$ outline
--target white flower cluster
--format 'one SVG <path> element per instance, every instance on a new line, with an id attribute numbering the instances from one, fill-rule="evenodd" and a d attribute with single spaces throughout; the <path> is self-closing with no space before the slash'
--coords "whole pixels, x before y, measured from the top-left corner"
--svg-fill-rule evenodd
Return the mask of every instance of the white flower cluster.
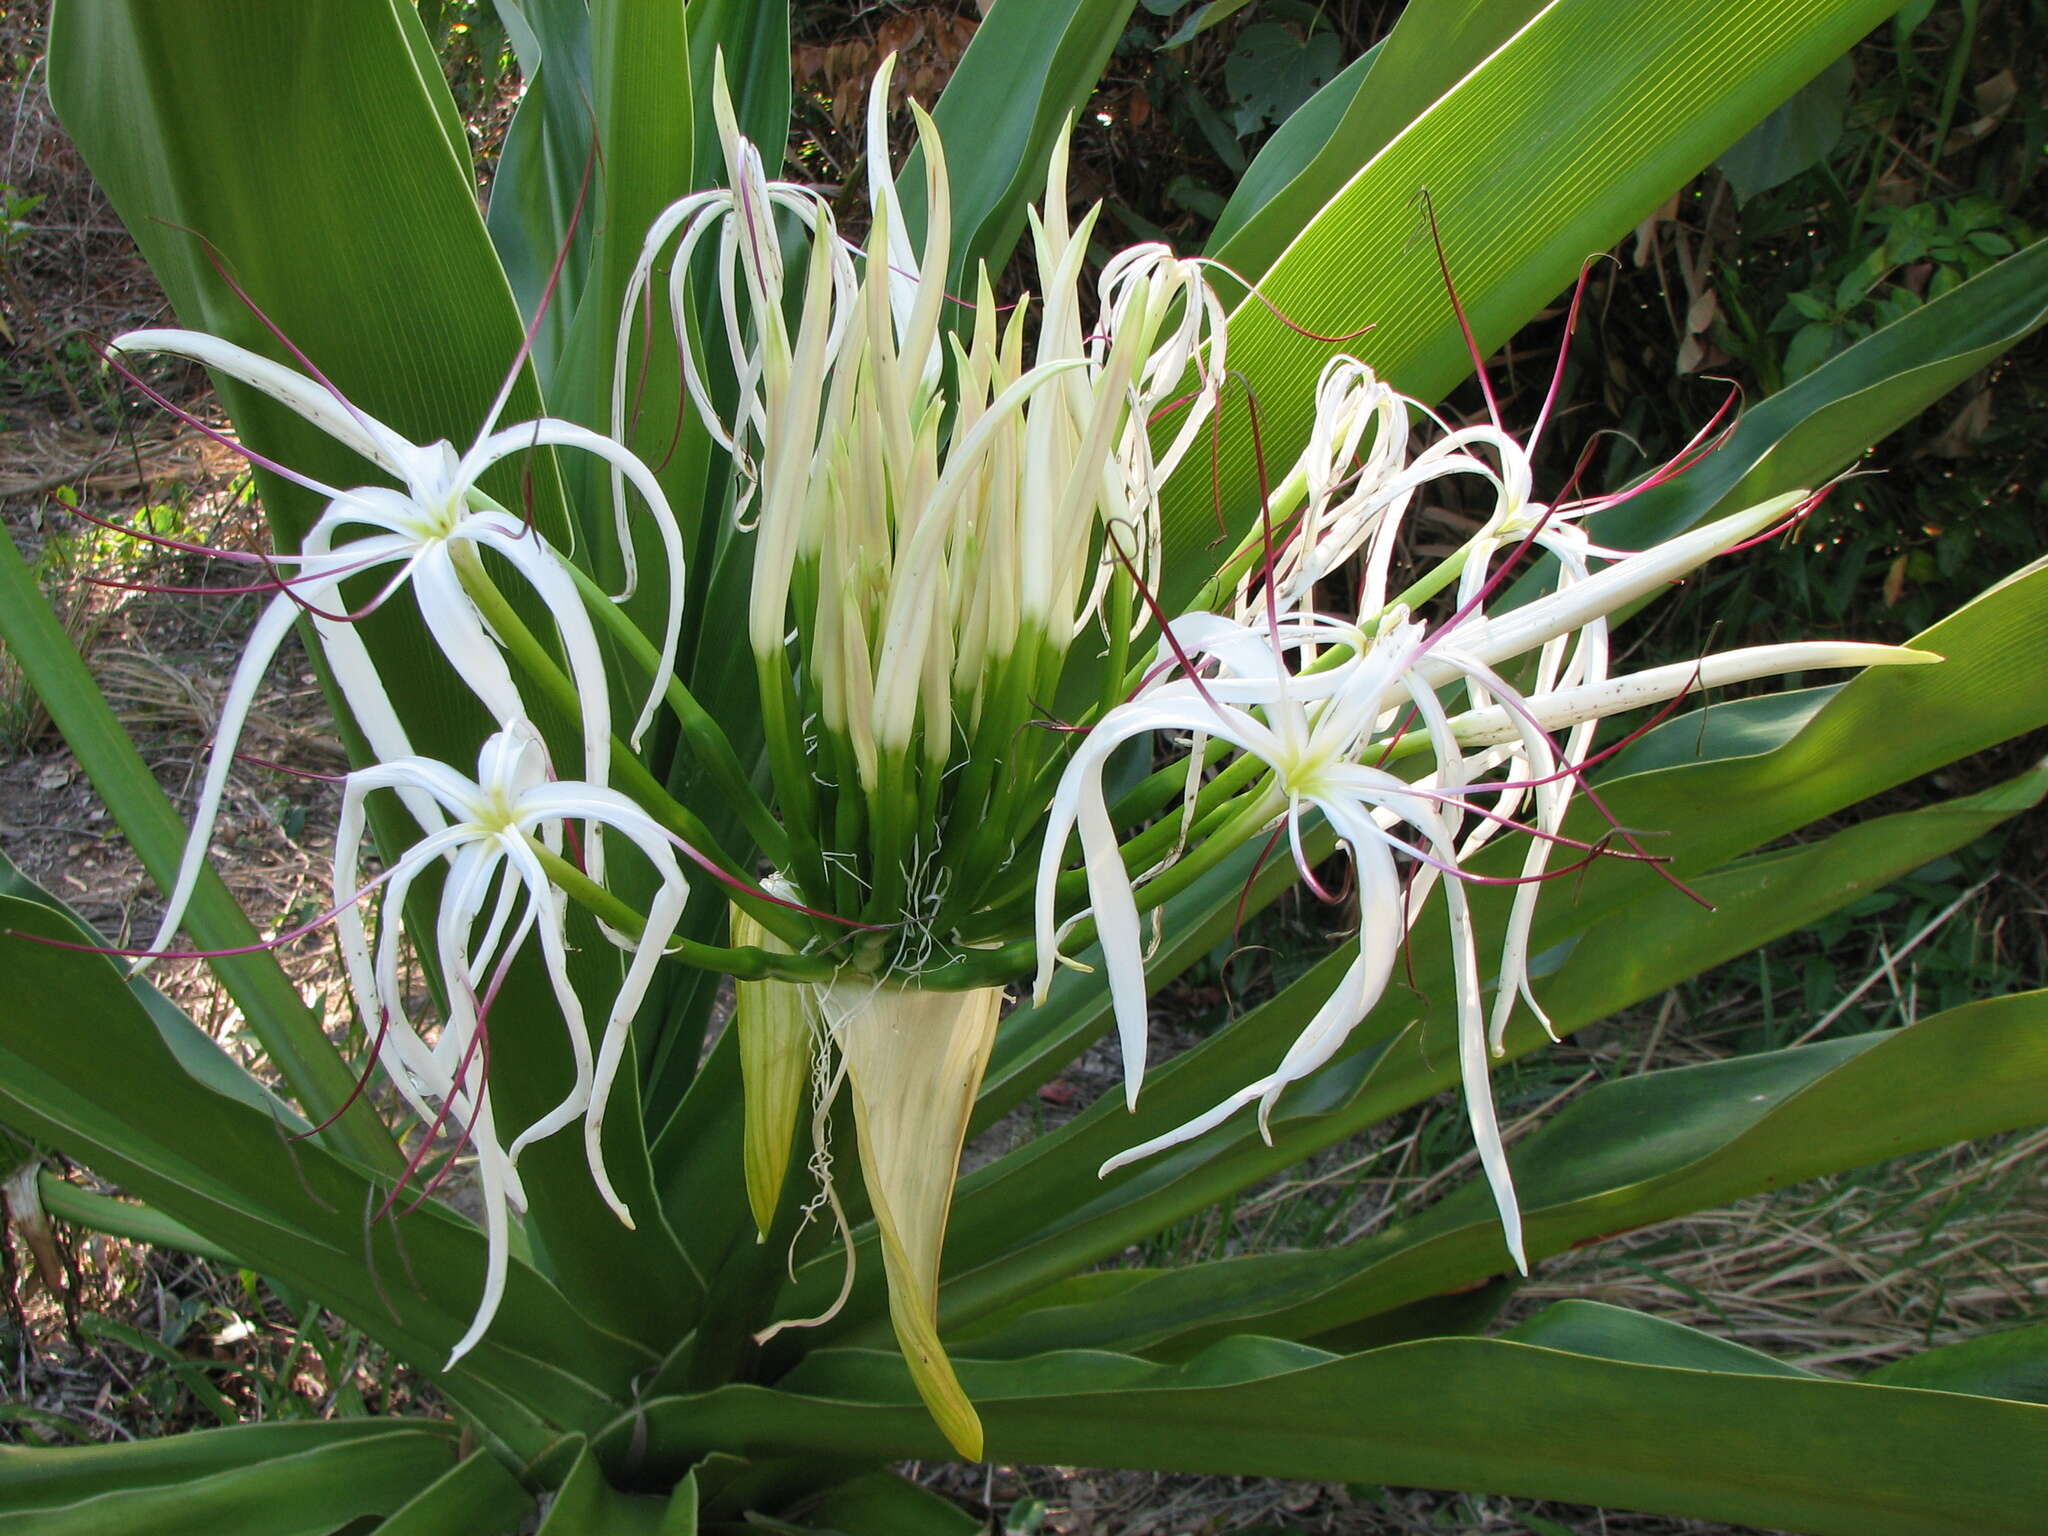
<path id="1" fill-rule="evenodd" d="M 1320 811 L 1356 869 L 1360 922 L 1357 959 L 1273 1069 L 1188 1122 L 1108 1160 L 1104 1172 L 1197 1138 L 1255 1102 L 1262 1135 L 1281 1093 L 1328 1062 L 1384 994 L 1409 927 L 1441 884 L 1452 943 L 1460 1063 L 1470 1124 L 1515 1263 L 1526 1269 L 1519 1214 L 1488 1084 L 1488 1048 L 1498 1054 L 1518 998 L 1548 1027 L 1529 984 L 1529 941 L 1540 884 L 1559 845 L 1598 852 L 1562 832 L 1597 720 L 1696 689 L 1802 670 L 1933 660 L 1924 653 L 1857 643 L 1758 647 L 1613 679 L 1608 672 L 1607 616 L 1793 515 L 1806 493 L 1785 495 L 1633 555 L 1592 545 L 1574 519 L 1607 500 L 1552 508 L 1532 501 L 1528 452 L 1498 425 L 1455 429 L 1409 458 L 1410 415 L 1425 408 L 1387 388 L 1363 362 L 1339 356 L 1323 372 L 1310 444 L 1276 494 L 1301 504 L 1283 539 L 1261 526 L 1233 618 L 1197 612 L 1173 620 L 1140 687 L 1091 727 L 1054 794 L 1037 880 L 1038 994 L 1042 1000 L 1061 957 L 1057 892 L 1068 840 L 1078 829 L 1096 938 L 1102 944 L 1133 1109 L 1146 1062 L 1144 948 L 1134 879 L 1104 796 L 1103 769 L 1117 746 L 1156 733 L 1220 740 L 1266 769 L 1230 830 L 1240 842 L 1283 824 L 1303 880 L 1315 883 L 1301 828 L 1306 810 Z M 1476 479 L 1492 493 L 1492 515 L 1458 552 L 1399 594 L 1388 590 L 1406 513 L 1421 485 L 1452 474 Z M 1467 882 L 1515 884 L 1489 1022 Z M 1560 575 L 1551 594 L 1491 617 L 1484 606 L 1500 583 L 1494 557 L 1531 548 L 1555 556 Z M 1476 853 L 1508 828 L 1529 837 L 1519 876 L 1480 877 L 1469 867 Z M 1356 619 L 1316 611 L 1318 586 L 1363 554 Z M 1428 749 L 1428 770 L 1410 779 L 1388 767 L 1414 730 Z M 1443 619 L 1424 623 L 1418 605 L 1456 583 Z M 1511 685 L 1501 669 L 1519 661 L 1526 680 Z"/>
<path id="2" fill-rule="evenodd" d="M 486 1207 L 487 1276 L 479 1308 L 450 1363 L 482 1338 L 501 1296 L 508 1262 L 510 1206 L 525 1207 L 515 1165 L 521 1148 L 582 1118 L 591 1173 L 604 1200 L 631 1225 L 604 1169 L 600 1140 L 604 1107 L 630 1022 L 681 914 L 687 888 L 670 837 L 641 806 L 606 786 L 613 747 L 608 676 L 592 623 L 566 561 L 533 527 L 487 499 L 477 481 L 511 454 L 548 446 L 592 452 L 632 484 L 652 515 L 668 558 L 668 601 L 658 677 L 632 734 L 636 745 L 651 719 L 677 647 L 683 585 L 680 534 L 664 493 L 648 468 L 612 439 L 551 417 L 494 430 L 518 373 L 509 376 L 470 449 L 411 442 L 346 399 L 333 385 L 201 332 L 143 329 L 115 339 L 115 352 L 184 355 L 263 391 L 400 482 L 339 491 L 273 465 L 328 502 L 297 555 L 271 557 L 296 573 L 279 578 L 230 684 L 187 847 L 153 949 L 162 952 L 177 932 L 205 859 L 236 745 L 263 674 L 296 619 L 309 617 L 333 677 L 376 760 L 347 777 L 333 873 L 337 930 L 359 1014 L 391 1083 L 432 1129 L 449 1128 L 473 1148 Z M 640 934 L 606 934 L 633 953 L 594 1055 L 567 963 L 566 900 L 543 865 L 579 822 L 582 873 L 603 882 L 603 828 L 628 837 L 654 866 L 661 887 Z M 452 672 L 497 723 L 472 778 L 416 753 L 353 621 L 409 586 L 424 628 Z M 489 1004 L 509 962 L 530 934 L 537 937 L 575 1061 L 575 1086 L 556 1109 L 506 1140 L 494 1116 L 487 1080 Z M 584 780 L 556 782 L 491 618 L 478 607 L 484 549 L 502 558 L 547 606 L 580 703 Z M 411 1018 L 399 962 L 406 892 L 431 869 L 442 889 L 433 942 L 448 1001 L 431 1046 Z M 357 879 L 367 795 L 382 788 L 397 793 L 423 836 L 374 883 L 387 886 L 375 956 L 360 912 Z M 340 586 L 347 577 L 397 567 L 359 611 L 346 612 Z"/>

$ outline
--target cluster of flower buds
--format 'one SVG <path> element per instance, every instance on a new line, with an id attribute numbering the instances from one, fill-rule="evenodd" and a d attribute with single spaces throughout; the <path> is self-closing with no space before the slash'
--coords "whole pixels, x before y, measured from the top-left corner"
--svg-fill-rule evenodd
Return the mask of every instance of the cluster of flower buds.
<path id="1" fill-rule="evenodd" d="M 672 310 L 688 389 L 739 472 L 735 512 L 755 529 L 748 635 L 759 678 L 769 756 L 790 848 L 785 874 L 812 904 L 905 928 L 894 966 L 922 970 L 979 902 L 983 879 L 1033 839 L 1044 793 L 1029 794 L 1051 751 L 1029 724 L 1036 706 L 1056 695 L 1069 649 L 1098 627 L 1123 647 L 1146 622 L 1139 586 L 1160 572 L 1159 487 L 1194 441 L 1222 391 L 1224 311 L 1199 264 L 1148 244 L 1112 256 L 1096 280 L 1092 324 L 1084 315 L 1083 276 L 1095 214 L 1069 224 L 1062 146 L 1030 230 L 1041 295 L 999 306 L 984 272 L 971 302 L 945 292 L 951 254 L 946 154 L 929 118 L 913 105 L 923 157 L 926 230 L 914 246 L 889 167 L 886 62 L 869 95 L 870 224 L 864 254 L 841 237 L 828 207 L 810 188 L 765 179 L 760 154 L 738 134 L 720 79 L 716 97 L 731 187 L 684 198 L 656 221 L 643 247 L 620 330 L 622 359 L 655 266 L 673 242 Z M 686 281 L 696 252 L 714 233 L 723 327 L 738 388 L 730 416 L 718 416 L 692 348 Z M 803 294 L 789 303 L 777 211 L 808 240 Z M 1191 371 L 1195 385 L 1170 441 L 1155 447 L 1151 418 Z M 614 431 L 626 432 L 629 394 L 623 360 L 614 380 Z"/>

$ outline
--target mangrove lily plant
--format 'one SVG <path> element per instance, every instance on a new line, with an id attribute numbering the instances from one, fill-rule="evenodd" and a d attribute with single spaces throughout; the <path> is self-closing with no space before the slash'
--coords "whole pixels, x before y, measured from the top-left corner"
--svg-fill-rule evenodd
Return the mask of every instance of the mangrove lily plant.
<path id="1" fill-rule="evenodd" d="M 1614 1086 L 1510 1154 L 1489 1068 L 1677 978 L 1621 958 L 1638 932 L 1703 965 L 1924 862 L 2040 795 L 2033 778 L 1877 840 L 1790 851 L 1755 878 L 1745 852 L 1931 763 L 1870 751 L 1927 699 L 1976 723 L 1926 737 L 1951 758 L 2048 715 L 1995 697 L 1985 670 L 2045 599 L 2031 574 L 1911 646 L 1820 640 L 1621 665 L 1612 630 L 1716 559 L 1775 560 L 1864 441 L 1771 454 L 1868 375 L 1968 354 L 2031 273 L 2001 268 L 1894 327 L 1880 361 L 1840 359 L 1792 406 L 1705 431 L 1673 462 L 1607 494 L 1546 496 L 1531 465 L 1564 373 L 1520 437 L 1498 409 L 1459 425 L 1428 406 L 1482 350 L 1465 316 L 1524 314 L 1568 282 L 1587 236 L 1545 216 L 1513 226 L 1533 286 L 1449 283 L 1492 162 L 1445 160 L 1419 214 L 1403 136 L 1341 176 L 1296 138 L 1208 255 L 1112 244 L 1102 208 L 1073 209 L 1067 127 L 1090 82 L 1053 71 L 982 148 L 987 82 L 1118 8 L 1013 2 L 995 10 L 935 114 L 912 102 L 912 158 L 892 159 L 889 63 L 868 90 L 865 204 L 778 174 L 785 56 L 732 6 L 593 7 L 526 40 L 549 61 L 506 146 L 487 232 L 461 189 L 383 188 L 353 240 L 431 240 L 392 316 L 350 330 L 265 250 L 304 232 L 238 214 L 233 166 L 272 153 L 252 134 L 175 200 L 77 90 L 82 70 L 212 65 L 123 6 L 59 13 L 57 95 L 194 329 L 135 330 L 110 344 L 125 375 L 159 354 L 203 362 L 219 381 L 282 533 L 245 590 L 267 599 L 233 680 L 189 829 L 123 811 L 171 898 L 149 951 L 214 956 L 285 1079 L 229 1088 L 198 1042 L 31 887 L 7 888 L 5 953 L 33 979 L 69 978 L 134 1049 L 98 1101 L 133 1092 L 165 1112 L 60 1113 L 84 1080 L 40 1021 L 6 1015 L 0 1113 L 149 1201 L 148 1229 L 305 1289 L 432 1375 L 475 1445 L 416 1428 L 332 1483 L 333 1524 L 447 1507 L 461 1530 L 509 1530 L 544 1496 L 547 1529 L 906 1529 L 927 1498 L 877 1469 L 909 1455 L 1130 1460 L 1368 1480 L 1469 1480 L 1391 1451 L 1450 1380 L 1497 1377 L 1503 1413 L 1551 1414 L 1545 1371 L 1590 1372 L 1580 1393 L 1677 1428 L 1696 1418 L 1650 1320 L 1582 1316 L 1499 1340 L 1454 1295 L 1495 1296 L 1555 1249 L 1662 1213 L 1679 1141 L 1700 1167 L 1767 1143 L 1815 1173 L 1875 1156 L 1869 1114 L 1815 1131 L 1784 1106 L 1838 1071 L 1960 1077 L 1989 1058 L 1944 1051 L 1943 1025 L 1670 1087 L 1672 1139 L 1614 1151 L 1666 1074 Z M 353 1069 L 269 975 L 206 868 L 241 725 L 293 627 L 317 646 L 358 755 L 339 788 L 331 918 L 354 1006 Z M 1460 1094 L 1481 1181 L 1370 1244 L 1175 1271 L 1084 1272 L 1153 1231 L 1448 1087 Z M 1769 1436 L 1816 1411 L 1729 1356 L 1715 1369 L 1756 1385 L 1730 1439 L 1630 1485 L 1472 1464 L 1473 1484 L 1858 1530 L 1797 1500 L 1812 1471 Z M 1601 59 L 1614 26 L 1563 0 L 1430 86 L 1408 135 L 1600 173 L 1551 139 L 1623 117 L 1641 70 L 1545 105 L 1547 131 L 1518 139 L 1517 48 Z M 1147 1064 L 1155 991 L 1296 884 L 1347 933 L 1308 975 L 1176 1061 Z M 328 56 L 389 84 L 368 162 L 438 167 L 450 144 L 411 54 L 416 18 L 325 6 Z M 960 1177 L 967 1142 L 1113 1028 L 1125 1091 Z M 1807 5 L 1771 22 L 1773 71 L 1731 93 L 1752 120 L 1846 44 L 1849 6 Z M 93 704 L 10 586 L 0 616 L 68 732 L 90 744 Z M 1418 4 L 1375 70 L 1431 71 L 1480 45 Z M 1388 273 L 1335 295 L 1321 265 L 1399 209 Z M 204 1118 L 257 1169 L 217 1185 L 186 1177 L 185 1126 Z M 1906 1390 L 1819 1381 L 1858 1425 L 1917 1412 Z M 1957 1455 L 2016 1442 L 2034 1409 L 1986 1397 Z M 494 239 L 467 330 L 421 319 Z M 1462 545 L 1421 557 L 1427 497 L 1475 511 Z M 1298 1401 L 1342 1416 L 1334 1453 L 1287 1453 Z M 2025 1123 L 2010 1085 L 1989 1096 L 1935 1136 Z M 1791 675 L 1807 692 L 1697 708 L 1715 689 Z M 1616 182 L 1601 228 L 1626 229 L 1654 187 Z M 122 1229 L 113 1215 L 45 1176 L 53 1206 Z M 1751 60 L 1757 40 L 1716 19 L 1707 37 Z M 87 762 L 118 802 L 123 758 Z M 1671 157 L 1714 147 L 1671 127 Z"/>
<path id="2" fill-rule="evenodd" d="M 1039 1000 L 1076 929 L 1100 946 L 1134 1109 L 1147 1062 L 1144 917 L 1194 869 L 1283 831 L 1301 879 L 1325 900 L 1303 824 L 1319 811 L 1356 871 L 1359 956 L 1276 1066 L 1187 1122 L 1107 1160 L 1104 1172 L 1200 1136 L 1255 1102 L 1262 1134 L 1283 1092 L 1327 1063 L 1386 990 L 1409 928 L 1439 884 L 1449 925 L 1465 1108 L 1514 1264 L 1527 1271 L 1520 1217 L 1488 1083 L 1486 984 L 1465 885 L 1485 878 L 1518 885 L 1492 988 L 1492 1049 L 1528 986 L 1528 932 L 1552 848 L 1652 859 L 1636 837 L 1615 851 L 1561 831 L 1596 720 L 1697 689 L 1783 673 L 1940 660 L 1924 650 L 1846 643 L 1784 644 L 1662 668 L 1654 679 L 1607 675 L 1606 616 L 1798 516 L 1812 498 L 1796 490 L 1634 554 L 1591 545 L 1569 519 L 1585 509 L 1535 504 L 1526 449 L 1497 425 L 1451 432 L 1410 457 L 1411 417 L 1427 413 L 1341 354 L 1326 372 L 1302 465 L 1259 510 L 1235 621 L 1198 610 L 1166 620 L 1157 638 L 1162 497 L 1222 391 L 1225 324 L 1206 266 L 1151 244 L 1103 260 L 1084 324 L 1083 270 L 1097 207 L 1069 228 L 1063 139 L 1030 222 L 1038 297 L 998 307 L 985 270 L 961 340 L 938 331 L 950 260 L 946 147 L 915 103 L 929 229 L 913 251 L 889 170 L 887 62 L 869 91 L 870 225 L 865 251 L 850 246 L 815 191 L 766 178 L 719 78 L 713 99 L 730 190 L 692 195 L 656 219 L 634 270 L 619 334 L 630 338 L 653 267 L 679 230 L 674 282 L 714 229 L 736 415 L 719 420 L 683 324 L 674 335 L 690 398 L 738 476 L 733 515 L 754 546 L 748 632 L 785 863 L 767 878 L 816 927 L 783 951 L 831 967 L 824 980 L 768 979 L 750 986 L 737 1028 L 770 1035 L 746 1084 L 755 1140 L 788 1145 L 798 1121 L 817 1128 L 819 1178 L 832 1180 L 823 1119 L 844 1075 L 887 1269 L 895 1329 L 921 1393 L 961 1454 L 979 1459 L 983 1434 L 937 1338 L 938 1265 L 955 1169 L 1008 984 L 1034 948 Z M 491 1247 L 484 1294 L 455 1359 L 482 1337 L 503 1291 L 519 1149 L 580 1119 L 597 1191 L 622 1222 L 633 1220 L 604 1169 L 600 1127 L 628 1030 L 683 910 L 687 887 L 655 811 L 605 786 L 612 745 L 596 627 L 563 557 L 476 487 L 482 470 L 510 451 L 549 443 L 592 451 L 646 500 L 670 555 L 665 589 L 684 587 L 676 524 L 653 474 L 625 445 L 560 421 L 492 431 L 512 374 L 469 452 L 407 444 L 333 389 L 210 336 L 130 332 L 114 348 L 194 356 L 255 385 L 405 484 L 335 492 L 307 540 L 312 581 L 284 577 L 242 669 L 167 926 L 176 920 L 203 852 L 240 717 L 290 615 L 353 573 L 401 561 L 427 635 L 497 723 L 473 780 L 410 752 L 391 755 L 349 776 L 335 867 L 336 910 L 359 1016 L 402 1099 L 474 1150 Z M 560 1105 L 502 1144 L 486 1080 L 489 1005 L 526 939 L 538 944 L 576 1069 Z M 552 783 L 544 742 L 484 613 L 504 609 L 477 551 L 502 555 L 544 601 L 569 662 L 588 783 Z M 599 920 L 612 916 L 599 851 L 605 825 L 629 836 L 659 876 L 653 908 L 629 913 L 631 962 L 609 1000 L 596 1057 L 567 962 L 560 870 Z M 1390 594 L 1395 552 L 1419 487 L 1458 474 L 1480 480 L 1496 506 L 1465 546 Z M 355 894 L 365 795 L 379 787 L 405 794 L 423 835 L 388 872 L 374 965 Z M 1190 755 L 1179 808 L 1112 806 L 1102 776 L 1116 747 L 1158 733 L 1236 750 Z M 435 956 L 447 996 L 429 1049 L 398 976 L 405 899 L 422 872 L 440 867 Z M 1485 610 L 1513 566 L 1503 549 L 1558 554 L 1558 590 L 1503 615 Z M 343 642 L 344 695 L 359 715 L 389 720 L 385 688 L 358 642 Z M 1073 657 L 1101 677 L 1075 722 L 1045 717 Z M 1467 861 L 1502 832 L 1526 835 L 1520 874 L 1483 877 Z M 793 332 L 777 209 L 808 239 Z M 1314 606 L 1361 550 L 1366 571 L 1342 617 Z M 772 1211 L 780 1168 L 756 1164 L 754 1205 Z M 1067 844 L 1078 827 L 1086 893 L 1063 881 Z M 671 666 L 679 618 L 671 596 L 656 679 Z M 613 391 L 614 432 L 626 433 L 625 350 Z M 587 826 L 577 867 L 561 860 L 570 820 Z M 1526 656 L 1536 662 L 1528 693 L 1506 679 Z M 802 988 L 795 1011 L 762 995 Z M 1419 610 L 1457 583 L 1439 618 Z"/>

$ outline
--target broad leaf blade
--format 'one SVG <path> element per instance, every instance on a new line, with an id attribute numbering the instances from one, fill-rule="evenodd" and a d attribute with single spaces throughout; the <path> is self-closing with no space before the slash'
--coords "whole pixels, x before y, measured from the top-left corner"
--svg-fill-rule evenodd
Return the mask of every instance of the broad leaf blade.
<path id="1" fill-rule="evenodd" d="M 505 1536 L 521 1529 L 533 1513 L 534 1501 L 496 1456 L 486 1449 L 471 1453 L 393 1513 L 377 1530 L 378 1536 Z"/>
<path id="2" fill-rule="evenodd" d="M 1553 0 L 1410 0 L 1392 32 L 1288 120 L 1257 156 L 1212 234 L 1209 252 L 1247 278 L 1257 280 L 1287 245 L 1374 155 Z M 1387 62 L 1368 86 L 1362 66 L 1376 54 Z"/>
<path id="3" fill-rule="evenodd" d="M 1411 395 L 1435 399 L 1471 367 L 1438 267 L 1420 194 L 1425 189 L 1479 347 L 1490 350 L 1565 287 L 1585 257 L 1612 244 L 1673 189 L 1884 16 L 1886 0 L 1726 0 L 1678 8 L 1648 0 L 1556 0 L 1387 143 L 1298 234 L 1260 279 L 1265 302 L 1246 302 L 1231 320 L 1229 361 L 1255 382 L 1267 461 L 1284 464 L 1306 439 L 1312 380 L 1333 350 L 1352 351 Z M 1204 579 L 1218 514 L 1208 476 L 1169 491 L 1165 522 L 1170 568 L 1161 601 L 1173 611 Z M 1256 475 L 1248 417 L 1242 408 L 1227 411 L 1219 437 L 1221 509 L 1234 530 L 1247 527 L 1256 505 Z M 1670 105 L 1681 80 L 1686 110 Z"/>
<path id="4" fill-rule="evenodd" d="M 184 826 L 102 695 L 70 639 L 44 600 L 6 529 L 0 527 L 0 638 L 39 696 L 108 810 L 151 876 L 168 889 L 187 840 Z M 272 955 L 258 948 L 214 962 L 214 969 L 287 1084 L 311 1113 L 323 1120 L 342 1110 L 354 1085 L 350 1074 Z M 216 873 L 207 869 L 195 890 L 187 926 L 200 944 L 217 949 L 252 948 L 260 937 Z M 367 1163 L 393 1171 L 402 1164 L 389 1137 L 364 1105 L 351 1107 L 331 1129 L 334 1144 Z"/>
<path id="5" fill-rule="evenodd" d="M 1863 1379 L 1873 1384 L 1993 1396 L 2048 1405 L 2048 1325 L 2034 1324 L 1948 1345 L 1876 1369 Z"/>
<path id="6" fill-rule="evenodd" d="M 1034 0 L 1029 4 L 1001 4 L 986 14 L 932 113 L 943 140 L 948 146 L 954 244 L 948 291 L 972 295 L 978 263 L 998 272 L 1025 227 L 1025 206 L 1041 197 L 1053 143 L 1087 100 L 1135 4 L 1135 0 Z M 924 190 L 922 156 L 914 153 L 898 175 L 898 190 L 913 226 L 922 229 Z"/>
<path id="7" fill-rule="evenodd" d="M 27 1004 L 0 1008 L 0 1119 L 45 1141 L 259 1270 L 327 1303 L 396 1352 L 433 1372 L 468 1325 L 481 1293 L 485 1248 L 481 1231 L 431 1201 L 402 1222 L 373 1220 L 389 1189 L 309 1141 L 297 1141 L 267 1113 L 205 1086 L 182 1070 L 143 1007 L 107 961 L 32 941 L 71 932 L 61 916 L 31 902 L 0 896 L 0 957 Z M 560 1293 L 515 1258 L 493 1331 L 439 1385 L 502 1436 L 517 1443 L 538 1432 L 537 1417 L 571 1425 L 594 1413 L 653 1357 L 588 1322 Z"/>
<path id="8" fill-rule="evenodd" d="M 360 1420 L 239 1427 L 184 1435 L 165 1441 L 47 1450 L 0 1447 L 0 1532 L 34 1532 L 38 1536 L 208 1536 L 226 1529 L 255 1536 L 322 1536 L 360 1517 L 386 1514 L 400 1506 L 452 1464 L 456 1453 L 452 1426 Z"/>
<path id="9" fill-rule="evenodd" d="M 962 1376 L 989 1428 L 991 1454 L 1003 1459 L 1456 1488 L 1574 1501 L 1840 1536 L 2024 1536 L 2048 1501 L 2048 1466 L 2039 1455 L 2048 1408 L 1996 1399 L 1727 1370 L 1698 1367 L 1701 1347 L 1618 1314 L 1596 1354 L 1550 1348 L 1504 1339 L 1430 1339 L 1339 1359 L 1262 1340 L 1234 1339 L 1184 1366 L 1158 1367 L 1128 1357 L 1077 1352 L 999 1365 L 962 1362 Z M 886 1458 L 943 1456 L 943 1444 L 911 1396 L 907 1373 L 887 1356 L 831 1355 L 805 1367 L 812 1396 L 745 1385 L 647 1405 L 644 1447 L 650 1465 L 679 1467 L 706 1450 L 743 1447 L 749 1455 L 845 1449 Z M 842 1400 L 855 1383 L 868 1402 Z"/>

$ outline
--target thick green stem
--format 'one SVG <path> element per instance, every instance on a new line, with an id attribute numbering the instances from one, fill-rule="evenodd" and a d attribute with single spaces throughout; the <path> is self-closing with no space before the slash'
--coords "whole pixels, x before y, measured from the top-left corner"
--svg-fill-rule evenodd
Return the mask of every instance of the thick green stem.
<path id="1" fill-rule="evenodd" d="M 764 736 L 776 794 L 784 812 L 788 859 L 783 872 L 793 878 L 812 903 L 830 901 L 832 888 L 826 876 L 818 832 L 818 806 L 808 758 L 804 751 L 794 683 L 784 656 L 779 652 L 755 654 Z"/>
<path id="2" fill-rule="evenodd" d="M 713 946 L 685 938 L 671 937 L 663 953 L 702 969 L 746 980 L 776 979 L 798 981 L 824 981 L 835 975 L 840 966 L 820 956 L 777 954 L 755 946 L 735 947 Z M 550 880 L 609 927 L 637 938 L 645 931 L 645 917 L 564 858 L 532 839 L 527 840 Z"/>

